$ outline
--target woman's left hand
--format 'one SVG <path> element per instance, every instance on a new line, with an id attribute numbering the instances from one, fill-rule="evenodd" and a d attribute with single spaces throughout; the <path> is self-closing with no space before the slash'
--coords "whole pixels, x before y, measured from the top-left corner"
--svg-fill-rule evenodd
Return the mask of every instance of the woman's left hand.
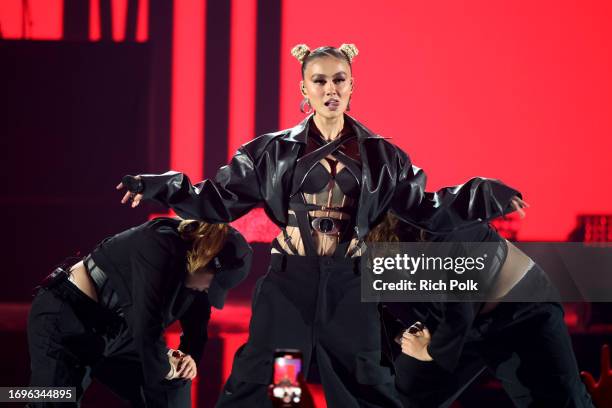
<path id="1" fill-rule="evenodd" d="M 514 210 L 518 212 L 520 218 L 524 218 L 526 214 L 523 208 L 530 208 L 529 204 L 524 201 L 519 197 L 518 196 L 514 196 L 511 201 L 511 205 Z"/>
<path id="2" fill-rule="evenodd" d="M 131 207 L 133 208 L 137 207 L 140 203 L 143 197 L 142 191 L 143 189 L 142 181 L 140 176 L 134 176 L 128 175 L 123 177 L 122 181 L 116 187 L 117 190 L 121 190 L 125 188 L 128 190 L 121 199 L 121 203 L 125 204 L 131 201 Z M 137 191 L 132 191 L 135 189 Z"/>
<path id="3" fill-rule="evenodd" d="M 434 359 L 428 354 L 427 347 L 431 340 L 431 335 L 428 329 L 418 322 L 416 322 L 412 327 L 420 327 L 417 325 L 421 325 L 422 329 L 413 330 L 409 329 L 404 332 L 401 338 L 401 344 L 402 352 L 420 361 L 431 361 Z"/>
<path id="4" fill-rule="evenodd" d="M 196 377 L 197 373 L 197 368 L 196 364 L 194 360 L 191 356 L 187 354 L 183 354 L 178 364 L 177 370 L 177 374 L 178 378 L 180 378 L 192 380 Z"/>

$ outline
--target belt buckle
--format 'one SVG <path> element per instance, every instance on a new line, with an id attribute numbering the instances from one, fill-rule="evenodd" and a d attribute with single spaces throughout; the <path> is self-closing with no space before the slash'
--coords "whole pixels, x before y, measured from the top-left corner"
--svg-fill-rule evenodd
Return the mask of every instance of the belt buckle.
<path id="1" fill-rule="evenodd" d="M 312 220 L 311 225 L 315 231 L 327 235 L 331 235 L 339 233 L 340 229 L 340 225 L 339 220 L 331 217 L 317 217 Z"/>

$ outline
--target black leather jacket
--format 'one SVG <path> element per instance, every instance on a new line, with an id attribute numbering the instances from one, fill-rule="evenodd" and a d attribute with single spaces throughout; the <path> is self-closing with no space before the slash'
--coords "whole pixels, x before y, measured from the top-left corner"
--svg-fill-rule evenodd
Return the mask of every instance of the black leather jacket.
<path id="1" fill-rule="evenodd" d="M 157 218 L 106 239 L 93 250 L 91 255 L 95 262 L 107 275 L 113 288 L 117 292 L 135 348 L 139 355 L 143 366 L 144 381 L 151 386 L 174 387 L 180 384 L 176 381 L 164 381 L 170 367 L 166 354 L 167 350 L 163 335 L 164 330 L 177 320 L 181 323 L 182 334 L 179 349 L 192 356 L 196 362 L 200 361 L 207 338 L 207 326 L 210 316 L 210 304 L 206 293 L 186 289 L 184 282 L 187 273 L 186 266 L 187 252 L 191 246 L 181 239 L 177 231 L 180 220 L 168 218 Z M 226 243 L 218 256 L 223 274 L 246 276 L 251 266 L 252 250 L 242 235 L 231 227 Z"/>
<path id="2" fill-rule="evenodd" d="M 373 133 L 355 119 L 345 114 L 345 119 L 353 128 L 358 138 L 362 169 L 361 191 L 356 212 L 356 232 L 358 238 L 363 238 L 389 209 L 403 220 L 427 230 L 448 232 L 472 223 L 492 219 L 512 211 L 510 204 L 512 197 L 521 194 L 497 180 L 481 178 L 475 178 L 462 185 L 442 189 L 436 193 L 425 194 L 426 175 L 420 168 L 413 166 L 407 154 L 384 138 Z M 304 150 L 311 120 L 310 116 L 293 128 L 260 136 L 240 147 L 229 164 L 220 168 L 214 180 L 208 179 L 193 186 L 185 174 L 171 171 L 161 175 L 141 175 L 144 186 L 143 198 L 156 201 L 175 210 L 181 217 L 219 223 L 234 221 L 262 202 L 270 219 L 281 228 L 287 226 L 289 201 L 296 162 Z"/>

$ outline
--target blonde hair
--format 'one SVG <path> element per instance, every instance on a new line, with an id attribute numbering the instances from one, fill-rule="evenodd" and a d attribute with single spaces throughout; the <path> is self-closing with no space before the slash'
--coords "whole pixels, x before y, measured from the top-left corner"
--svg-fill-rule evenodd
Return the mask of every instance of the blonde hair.
<path id="1" fill-rule="evenodd" d="M 342 44 L 339 48 L 339 50 L 345 54 L 350 63 L 351 63 L 355 56 L 356 56 L 360 53 L 359 52 L 357 48 L 354 44 Z"/>
<path id="2" fill-rule="evenodd" d="M 291 53 L 299 62 L 303 64 L 304 60 L 310 53 L 310 48 L 305 44 L 297 44 L 291 49 Z"/>
<path id="3" fill-rule="evenodd" d="M 406 223 L 400 221 L 399 218 L 390 212 L 387 212 L 384 218 L 373 228 L 370 231 L 366 237 L 366 242 L 400 242 L 404 240 L 412 242 L 423 242 L 427 241 L 427 236 L 424 230 L 415 227 Z"/>
<path id="4" fill-rule="evenodd" d="M 365 242 L 401 242 L 397 233 L 398 218 L 394 216 L 389 212 L 387 213 L 381 222 L 377 224 L 374 228 L 372 228 L 366 237 Z"/>
<path id="5" fill-rule="evenodd" d="M 329 46 L 325 46 L 317 48 L 311 51 L 309 47 L 305 44 L 297 44 L 291 49 L 291 53 L 300 63 L 302 67 L 302 77 L 309 62 L 317 58 L 326 57 L 332 57 L 345 60 L 352 69 L 352 62 L 355 56 L 359 54 L 357 47 L 353 44 L 343 44 L 338 48 Z"/>
<path id="6" fill-rule="evenodd" d="M 201 221 L 193 220 L 183 220 L 179 225 L 178 230 L 180 237 L 187 242 L 192 242 L 191 248 L 187 253 L 187 269 L 189 273 L 193 274 L 207 265 L 221 250 L 225 244 L 229 231 L 229 226 L 226 224 L 209 224 Z"/>

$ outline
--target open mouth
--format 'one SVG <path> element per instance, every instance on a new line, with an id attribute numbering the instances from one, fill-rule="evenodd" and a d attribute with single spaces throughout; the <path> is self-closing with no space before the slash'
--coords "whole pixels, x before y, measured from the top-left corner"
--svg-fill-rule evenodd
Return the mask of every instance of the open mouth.
<path id="1" fill-rule="evenodd" d="M 329 108 L 338 108 L 340 104 L 340 101 L 336 99 L 330 99 L 324 103 L 325 106 Z"/>

